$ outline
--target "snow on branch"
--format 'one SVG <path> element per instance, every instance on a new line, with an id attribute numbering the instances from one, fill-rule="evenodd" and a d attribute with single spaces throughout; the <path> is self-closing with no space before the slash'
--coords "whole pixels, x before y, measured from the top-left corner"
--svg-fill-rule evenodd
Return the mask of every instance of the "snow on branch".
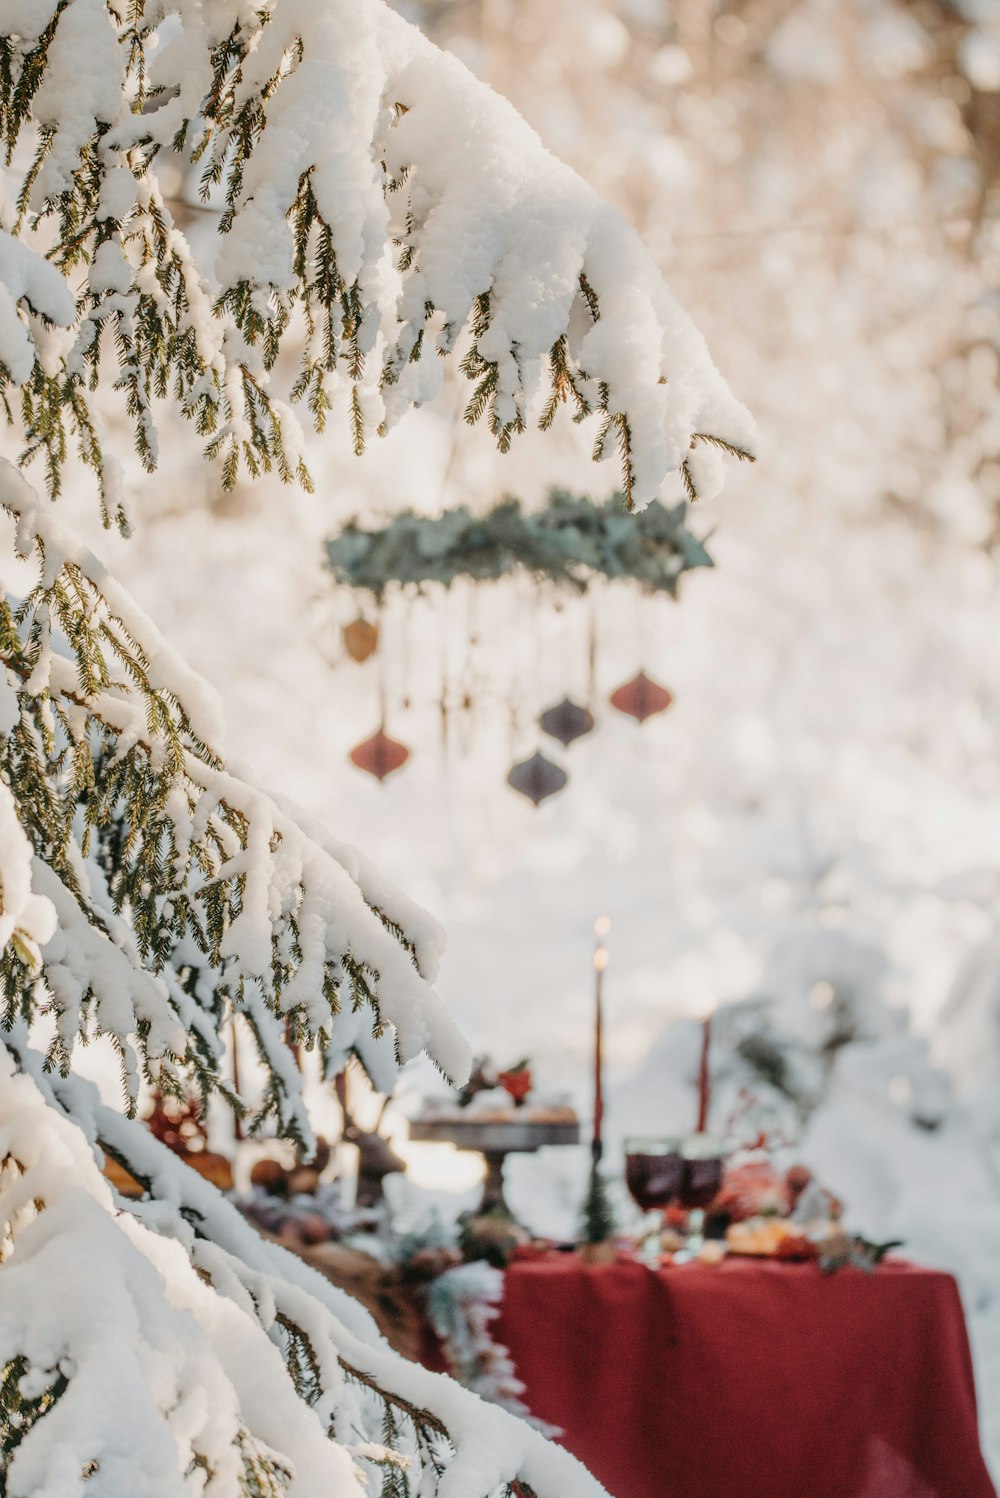
<path id="1" fill-rule="evenodd" d="M 357 1461 L 377 1443 L 387 1412 L 419 1490 L 444 1498 L 532 1498 L 607 1498 L 602 1487 L 566 1452 L 545 1440 L 532 1426 L 479 1399 L 452 1381 L 402 1360 L 386 1345 L 367 1313 L 353 1299 L 279 1245 L 262 1239 L 230 1203 L 154 1138 L 100 1103 L 94 1086 L 76 1079 L 50 1081 L 38 1071 L 39 1061 L 16 1035 L 11 1043 L 21 1069 L 31 1074 L 13 1080 L 42 1090 L 49 1103 L 46 1132 L 73 1139 L 73 1148 L 86 1154 L 85 1138 L 112 1155 L 150 1189 L 149 1200 L 119 1205 L 127 1237 L 180 1282 L 179 1303 L 190 1304 L 185 1272 L 194 1265 L 205 1301 L 221 1302 L 213 1318 L 220 1328 L 240 1323 L 243 1349 L 255 1335 L 267 1335 L 282 1352 L 306 1408 Z M 288 1444 L 309 1434 L 300 1418 L 282 1439 L 274 1435 L 285 1400 L 280 1378 L 269 1361 L 253 1379 L 254 1404 L 245 1396 L 250 1374 L 222 1356 L 223 1370 L 238 1392 L 240 1411 L 249 1432 L 265 1441 L 279 1462 L 299 1470 L 300 1454 Z M 108 1192 L 89 1160 L 80 1175 L 96 1195 Z M 163 1239 L 159 1254 L 149 1244 L 154 1233 Z M 198 1323 L 206 1322 L 197 1303 L 191 1307 Z M 4 1122 L 0 1071 L 0 1131 Z M 266 1406 L 274 1390 L 274 1419 Z M 292 1492 L 319 1492 L 304 1484 Z M 0 1362 L 10 1346 L 0 1341 Z"/>
<path id="2" fill-rule="evenodd" d="M 33 861 L 31 845 L 17 818 L 14 799 L 6 782 L 0 782 L 0 952 L 10 946 L 27 972 L 37 972 L 41 965 L 41 947 L 52 939 L 56 928 L 57 913 L 53 903 L 38 891 L 33 875 Z"/>
<path id="3" fill-rule="evenodd" d="M 47 234 L 53 260 L 76 287 L 76 325 L 27 370 L 24 340 L 0 302 L 0 362 L 21 390 L 28 455 L 42 451 L 57 486 L 71 415 L 85 459 L 100 471 L 102 447 L 88 408 L 88 387 L 112 348 L 140 454 L 149 467 L 156 462 L 156 403 L 169 394 L 196 424 L 231 485 L 241 464 L 307 480 L 299 421 L 271 386 L 279 351 L 292 341 L 298 366 L 289 393 L 320 430 L 335 403 L 346 408 L 357 448 L 438 392 L 442 357 L 456 354 L 473 386 L 465 417 L 486 419 L 502 451 L 532 420 L 547 428 L 565 403 L 576 420 L 599 416 L 595 458 L 617 454 L 629 503 L 646 504 L 676 472 L 691 498 L 719 489 L 724 455 L 752 458 L 753 424 L 714 367 L 700 335 L 673 298 L 635 233 L 572 172 L 551 156 L 512 108 L 379 0 L 273 0 L 255 7 L 236 0 L 134 0 L 127 8 L 106 0 L 2 0 L 0 4 L 0 128 L 10 155 L 24 136 L 36 151 L 19 184 L 17 234 Z M 169 210 L 156 171 L 173 152 L 197 163 L 204 190 L 223 197 L 217 252 L 200 266 Z M 21 294 L 0 260 L 9 300 Z"/>
<path id="4" fill-rule="evenodd" d="M 9 1050 L 0 1043 L 0 1216 L 7 1225 L 0 1262 L 0 1485 L 11 1498 L 44 1493 L 85 1494 L 92 1479 L 97 1492 L 134 1498 L 188 1498 L 203 1490 L 219 1497 L 306 1498 L 326 1490 L 366 1498 L 367 1483 L 348 1449 L 329 1438 L 320 1416 L 299 1398 L 284 1361 L 260 1320 L 204 1282 L 182 1247 L 117 1207 L 82 1132 L 45 1099 L 30 1075 L 16 1073 Z"/>
<path id="5" fill-rule="evenodd" d="M 431 986 L 442 941 L 437 925 L 380 879 L 365 861 L 223 765 L 217 705 L 207 686 L 179 659 L 127 594 L 9 464 L 0 464 L 0 508 L 15 520 L 15 550 L 37 566 L 37 584 L 22 602 L 0 595 L 0 665 L 4 673 L 0 769 L 17 789 L 18 840 L 0 867 L 0 915 L 15 933 L 0 960 L 7 1023 L 46 1010 L 56 1022 L 50 1062 L 66 1072 L 78 1034 L 110 1035 L 119 1051 L 127 1097 L 135 1102 L 143 1067 L 161 1085 L 176 1085 L 177 1067 L 185 1067 L 204 1091 L 220 1084 L 221 1028 L 230 1012 L 249 1028 L 269 1079 L 262 1112 L 303 1139 L 310 1135 L 288 1037 L 319 1046 L 329 1072 L 355 1049 L 382 1085 L 389 1083 L 396 1063 L 425 1049 L 450 1077 L 467 1072 L 468 1050 Z M 28 890 L 36 891 L 59 920 L 32 937 Z M 25 833 L 38 855 L 32 872 L 24 873 Z"/>

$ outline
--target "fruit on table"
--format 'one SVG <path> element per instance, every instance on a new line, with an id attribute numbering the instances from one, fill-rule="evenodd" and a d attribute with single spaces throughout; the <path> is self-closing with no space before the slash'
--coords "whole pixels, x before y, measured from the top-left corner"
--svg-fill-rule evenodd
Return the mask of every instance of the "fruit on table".
<path id="1" fill-rule="evenodd" d="M 231 1163 L 228 1158 L 214 1151 L 202 1150 L 189 1152 L 181 1158 L 220 1191 L 231 1191 L 234 1183 Z"/>
<path id="2" fill-rule="evenodd" d="M 258 1187 L 272 1195 L 285 1195 L 287 1190 L 287 1171 L 279 1161 L 271 1158 L 264 1158 L 254 1162 L 250 1172 L 250 1181 L 252 1185 Z"/>
<path id="3" fill-rule="evenodd" d="M 731 1253 L 758 1256 L 775 1255 L 786 1241 L 800 1236 L 796 1228 L 784 1220 L 773 1217 L 758 1217 L 732 1224 L 726 1232 L 726 1241 Z"/>
<path id="4" fill-rule="evenodd" d="M 715 1211 L 726 1213 L 734 1223 L 769 1215 L 782 1218 L 788 1214 L 792 1200 L 790 1186 L 767 1160 L 754 1160 L 727 1169 L 722 1186 L 713 1205 Z"/>
<path id="5" fill-rule="evenodd" d="M 819 1258 L 820 1252 L 819 1246 L 803 1233 L 793 1232 L 782 1240 L 774 1251 L 773 1257 L 780 1259 L 801 1261 Z"/>
<path id="6" fill-rule="evenodd" d="M 289 1196 L 304 1195 L 315 1195 L 320 1185 L 320 1179 L 319 1172 L 311 1166 L 298 1166 L 289 1173 L 287 1181 L 287 1191 Z"/>
<path id="7" fill-rule="evenodd" d="M 720 1264 L 726 1255 L 726 1245 L 719 1240 L 706 1240 L 699 1249 L 697 1255 L 698 1262 L 712 1266 Z"/>

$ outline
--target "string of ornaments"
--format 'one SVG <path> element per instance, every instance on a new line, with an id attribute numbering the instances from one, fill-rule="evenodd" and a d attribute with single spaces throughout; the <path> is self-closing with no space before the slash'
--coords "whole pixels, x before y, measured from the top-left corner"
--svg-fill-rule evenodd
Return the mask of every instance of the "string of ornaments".
<path id="1" fill-rule="evenodd" d="M 507 783 L 516 791 L 528 798 L 536 806 L 565 787 L 569 780 L 568 773 L 537 750 L 531 757 L 514 765 L 507 776 Z M 640 725 L 649 718 L 666 710 L 673 701 L 671 692 L 641 672 L 610 695 L 609 701 L 617 710 L 636 719 Z M 589 710 L 565 698 L 561 702 L 541 714 L 538 723 L 543 732 L 559 741 L 565 747 L 594 730 L 595 719 Z"/>
<path id="2" fill-rule="evenodd" d="M 508 785 L 537 806 L 566 787 L 569 779 L 568 773 L 537 750 L 532 756 L 514 765 L 506 776 Z M 380 727 L 375 733 L 354 747 L 348 756 L 355 766 L 381 782 L 405 765 L 411 756 L 409 748 L 392 738 Z M 641 672 L 612 693 L 609 700 L 617 710 L 634 718 L 640 724 L 669 708 L 674 698 L 668 690 Z M 596 725 L 592 712 L 567 698 L 539 715 L 538 724 L 542 731 L 558 741 L 566 748 L 576 740 L 592 732 Z"/>
<path id="3" fill-rule="evenodd" d="M 518 575 L 582 596 L 599 580 L 629 581 L 643 593 L 676 597 L 678 579 L 686 570 L 713 565 L 704 545 L 686 529 L 686 504 L 670 508 L 654 504 L 638 517 L 627 515 L 620 497 L 599 507 L 556 491 L 542 509 L 525 515 L 516 501 L 507 501 L 479 518 L 462 508 L 431 519 L 405 512 L 373 532 L 349 524 L 327 547 L 329 564 L 338 584 L 371 596 L 377 609 L 384 603 L 387 592 L 436 596 L 461 581 L 468 587 Z M 350 763 L 381 783 L 407 765 L 412 750 L 387 732 L 383 680 L 381 720 L 376 731 L 349 751 Z M 537 807 L 568 785 L 568 772 L 539 749 L 513 764 L 506 777 L 507 784 Z M 668 689 L 641 670 L 609 694 L 610 706 L 640 724 L 670 708 L 673 698 Z M 566 749 L 596 730 L 595 713 L 567 695 L 537 716 L 537 729 Z M 361 665 L 379 656 L 381 626 L 361 612 L 341 628 L 344 651 L 349 660 Z M 461 693 L 461 707 L 471 707 L 473 692 L 466 683 Z M 447 688 L 441 702 L 442 724 L 446 724 Z M 593 637 L 591 644 L 591 683 L 593 688 Z"/>

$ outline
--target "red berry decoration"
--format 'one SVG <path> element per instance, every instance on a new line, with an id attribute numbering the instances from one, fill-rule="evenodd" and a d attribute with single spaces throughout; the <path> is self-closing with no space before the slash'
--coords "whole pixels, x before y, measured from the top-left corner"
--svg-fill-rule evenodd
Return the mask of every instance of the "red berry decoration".
<path id="1" fill-rule="evenodd" d="M 374 735 L 351 750 L 349 758 L 356 766 L 377 778 L 380 782 L 404 764 L 410 756 L 410 752 L 404 745 L 393 740 L 380 728 Z"/>
<path id="2" fill-rule="evenodd" d="M 640 671 L 634 678 L 611 694 L 610 702 L 616 709 L 633 717 L 641 724 L 648 718 L 664 711 L 671 705 L 673 698 L 670 692 Z"/>
<path id="3" fill-rule="evenodd" d="M 800 1164 L 792 1165 L 787 1171 L 785 1178 L 786 1185 L 791 1197 L 793 1204 L 807 1187 L 811 1184 L 813 1177 L 811 1170 L 807 1166 Z"/>
<path id="4" fill-rule="evenodd" d="M 522 1105 L 525 1099 L 532 1089 L 533 1081 L 531 1070 L 527 1062 L 523 1061 L 516 1066 L 506 1071 L 498 1072 L 498 1081 L 501 1087 L 508 1092 L 517 1107 Z"/>

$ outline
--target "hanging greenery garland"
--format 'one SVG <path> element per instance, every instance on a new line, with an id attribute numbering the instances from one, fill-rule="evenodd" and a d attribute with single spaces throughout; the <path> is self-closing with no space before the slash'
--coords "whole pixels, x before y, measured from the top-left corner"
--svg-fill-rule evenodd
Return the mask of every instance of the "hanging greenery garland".
<path id="1" fill-rule="evenodd" d="M 390 583 L 424 585 L 435 582 L 447 587 L 459 576 L 489 582 L 521 569 L 541 579 L 585 592 L 593 575 L 633 580 L 646 591 L 674 595 L 683 572 L 714 565 L 704 545 L 686 528 L 687 503 L 667 507 L 655 501 L 639 514 L 628 514 L 622 494 L 597 507 L 590 500 L 555 490 L 543 508 L 525 513 L 517 499 L 504 500 L 483 516 L 459 507 L 433 519 L 407 511 L 398 514 L 379 530 L 364 530 L 353 520 L 327 544 L 327 559 L 337 581 L 381 598 Z"/>

